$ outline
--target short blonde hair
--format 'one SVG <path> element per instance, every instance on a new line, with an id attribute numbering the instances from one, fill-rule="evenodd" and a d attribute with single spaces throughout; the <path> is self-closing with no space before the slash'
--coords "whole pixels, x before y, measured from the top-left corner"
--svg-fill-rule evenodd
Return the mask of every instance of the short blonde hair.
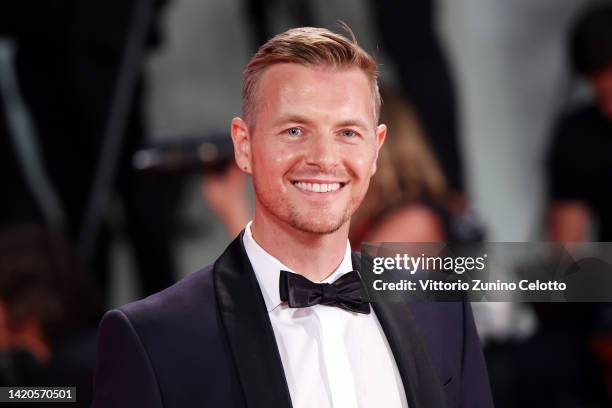
<path id="1" fill-rule="evenodd" d="M 374 58 L 359 46 L 353 33 L 346 24 L 341 24 L 348 33 L 351 39 L 323 28 L 305 27 L 291 29 L 275 36 L 259 48 L 244 70 L 244 80 L 242 94 L 242 110 L 245 121 L 252 127 L 254 116 L 258 83 L 264 70 L 274 64 L 285 63 L 294 63 L 306 66 L 329 66 L 335 68 L 349 68 L 356 67 L 362 70 L 369 80 L 373 98 L 374 118 L 378 122 L 381 100 L 378 85 L 378 77 L 377 64 Z"/>

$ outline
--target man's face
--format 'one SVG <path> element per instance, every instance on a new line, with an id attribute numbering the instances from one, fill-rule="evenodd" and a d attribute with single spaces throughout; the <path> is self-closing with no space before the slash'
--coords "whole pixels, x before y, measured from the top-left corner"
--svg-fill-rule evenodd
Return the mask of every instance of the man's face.
<path id="1" fill-rule="evenodd" d="M 592 76 L 591 81 L 594 87 L 600 110 L 612 121 L 612 64 L 601 72 Z"/>
<path id="2" fill-rule="evenodd" d="M 334 232 L 345 225 L 360 204 L 367 190 L 370 178 L 376 170 L 376 159 L 386 131 L 384 125 L 376 126 L 374 114 L 372 92 L 366 75 L 358 68 L 342 69 L 311 67 L 285 63 L 271 66 L 263 72 L 258 85 L 253 125 L 249 131 L 241 120 L 234 120 L 232 128 L 238 164 L 252 173 L 255 192 L 255 219 L 314 234 L 326 234 Z"/>

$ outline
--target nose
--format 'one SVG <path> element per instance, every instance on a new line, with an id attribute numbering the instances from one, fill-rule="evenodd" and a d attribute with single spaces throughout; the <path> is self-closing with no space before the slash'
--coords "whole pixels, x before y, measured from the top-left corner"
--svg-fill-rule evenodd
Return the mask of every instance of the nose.
<path id="1" fill-rule="evenodd" d="M 311 139 L 308 148 L 308 152 L 306 156 L 306 163 L 309 165 L 318 167 L 319 171 L 327 172 L 332 170 L 337 167 L 340 161 L 340 152 L 337 144 L 332 135 L 327 135 L 321 134 Z"/>

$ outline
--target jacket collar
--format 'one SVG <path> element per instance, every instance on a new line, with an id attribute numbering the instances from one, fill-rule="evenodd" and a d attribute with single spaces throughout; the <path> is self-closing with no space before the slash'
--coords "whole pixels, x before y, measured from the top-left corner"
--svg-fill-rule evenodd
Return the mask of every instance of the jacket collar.
<path id="1" fill-rule="evenodd" d="M 248 407 L 265 408 L 284 408 L 292 406 L 289 391 L 274 334 L 262 294 L 243 245 L 243 231 L 229 246 L 215 263 L 213 273 L 214 284 L 220 315 L 222 321 L 244 395 Z"/>
<path id="2" fill-rule="evenodd" d="M 284 371 L 264 299 L 243 244 L 243 232 L 228 247 L 214 265 L 214 284 L 219 311 L 247 405 L 251 407 L 272 408 L 286 408 L 292 406 Z M 386 303 L 378 302 L 373 306 L 393 353 L 404 387 L 409 408 L 434 408 L 446 406 L 444 399 L 444 392 L 432 364 L 423 338 L 407 305 L 400 303 Z M 361 263 L 359 257 L 353 254 L 353 266 L 358 270 Z"/>
<path id="3" fill-rule="evenodd" d="M 440 378 L 433 365 L 423 336 L 415 320 L 408 304 L 400 302 L 372 302 L 372 306 L 379 320 L 395 359 L 403 384 L 409 408 L 422 407 L 430 408 L 447 407 L 445 393 L 442 387 Z M 363 273 L 372 270 L 372 266 L 367 264 L 367 259 L 353 252 L 353 265 Z"/>

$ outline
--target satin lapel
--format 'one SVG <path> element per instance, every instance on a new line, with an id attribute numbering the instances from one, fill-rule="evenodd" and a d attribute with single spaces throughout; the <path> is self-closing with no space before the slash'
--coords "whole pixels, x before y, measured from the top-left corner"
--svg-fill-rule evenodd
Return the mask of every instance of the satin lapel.
<path id="1" fill-rule="evenodd" d="M 440 380 L 431 361 L 424 339 L 412 315 L 410 308 L 406 303 L 378 302 L 373 302 L 372 306 L 384 332 L 396 362 L 403 384 L 409 408 L 441 408 L 446 407 L 445 396 Z M 361 270 L 360 257 L 353 252 L 352 260 L 354 269 Z"/>
<path id="2" fill-rule="evenodd" d="M 229 246 L 216 262 L 214 268 L 214 281 L 220 315 L 225 329 L 245 398 L 248 407 L 275 408 L 284 408 L 291 407 L 291 401 L 282 363 L 271 324 L 257 280 L 244 248 L 241 234 Z"/>

